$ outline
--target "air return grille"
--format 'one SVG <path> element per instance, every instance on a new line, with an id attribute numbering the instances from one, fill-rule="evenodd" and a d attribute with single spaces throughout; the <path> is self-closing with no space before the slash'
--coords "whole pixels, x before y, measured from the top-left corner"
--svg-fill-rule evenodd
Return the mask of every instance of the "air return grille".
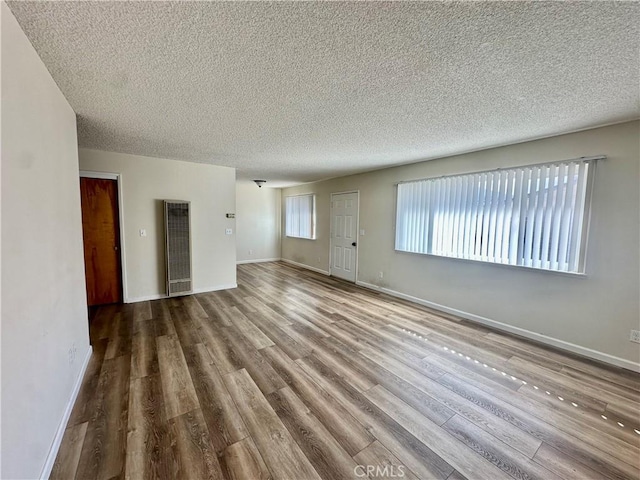
<path id="1" fill-rule="evenodd" d="M 167 282 L 167 295 L 172 296 L 188 294 L 192 292 L 191 265 L 190 217 L 190 203 L 185 201 L 164 200 L 165 223 Z"/>

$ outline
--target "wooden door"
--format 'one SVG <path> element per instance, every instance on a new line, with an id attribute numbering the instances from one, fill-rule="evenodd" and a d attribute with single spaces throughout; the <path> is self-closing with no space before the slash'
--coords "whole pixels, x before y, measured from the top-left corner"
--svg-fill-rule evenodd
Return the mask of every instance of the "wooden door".
<path id="1" fill-rule="evenodd" d="M 358 206 L 358 193 L 346 193 L 344 194 L 333 194 L 331 200 L 331 275 L 353 282 L 356 281 L 357 250 Z"/>
<path id="2" fill-rule="evenodd" d="M 122 291 L 121 282 L 120 241 L 117 184 L 115 180 L 81 177 L 80 182 L 84 247 L 86 286 L 89 306 L 121 302 Z"/>

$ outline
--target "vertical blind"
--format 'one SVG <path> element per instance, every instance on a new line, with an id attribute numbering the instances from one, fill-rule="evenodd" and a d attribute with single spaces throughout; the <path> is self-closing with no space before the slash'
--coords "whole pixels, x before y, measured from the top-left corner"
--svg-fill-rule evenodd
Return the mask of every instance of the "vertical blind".
<path id="1" fill-rule="evenodd" d="M 597 157 L 593 158 L 413 181 L 399 184 L 397 192 L 396 250 L 551 270 L 579 273 L 584 271 L 584 249 L 591 182 Z"/>
<path id="2" fill-rule="evenodd" d="M 286 236 L 291 237 L 311 239 L 315 239 L 315 196 L 311 194 L 286 197 L 285 211 L 286 219 L 285 225 Z"/>

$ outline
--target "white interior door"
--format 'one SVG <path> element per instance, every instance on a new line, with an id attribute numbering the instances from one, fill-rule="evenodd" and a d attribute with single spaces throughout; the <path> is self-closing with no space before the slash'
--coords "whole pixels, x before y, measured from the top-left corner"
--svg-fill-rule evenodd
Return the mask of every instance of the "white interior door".
<path id="1" fill-rule="evenodd" d="M 332 194 L 331 201 L 331 240 L 330 244 L 331 252 L 331 275 L 353 282 L 356 282 L 357 248 L 358 208 L 359 193 L 354 193 Z"/>

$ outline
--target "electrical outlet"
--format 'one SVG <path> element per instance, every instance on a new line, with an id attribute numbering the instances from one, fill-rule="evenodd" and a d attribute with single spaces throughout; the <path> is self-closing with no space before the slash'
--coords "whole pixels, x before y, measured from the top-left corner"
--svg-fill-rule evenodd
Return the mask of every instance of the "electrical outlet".
<path id="1" fill-rule="evenodd" d="M 249 255 L 253 255 L 253 250 L 250 249 L 248 252 Z"/>
<path id="2" fill-rule="evenodd" d="M 640 343 L 640 330 L 631 330 L 630 337 L 630 341 L 638 343 Z"/>
<path id="3" fill-rule="evenodd" d="M 317 263 L 320 264 L 321 262 L 321 257 L 317 257 Z"/>
<path id="4" fill-rule="evenodd" d="M 382 271 L 378 272 L 378 277 L 379 279 L 383 279 L 384 277 L 384 275 Z"/>

